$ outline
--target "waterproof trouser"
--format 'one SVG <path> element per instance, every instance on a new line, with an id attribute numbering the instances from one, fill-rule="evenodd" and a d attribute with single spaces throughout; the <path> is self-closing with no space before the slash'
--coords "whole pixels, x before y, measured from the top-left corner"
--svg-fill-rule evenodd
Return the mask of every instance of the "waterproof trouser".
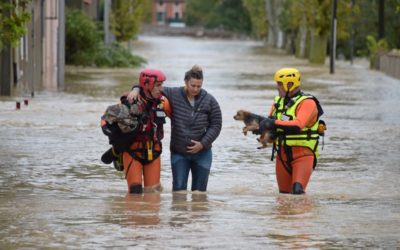
<path id="1" fill-rule="evenodd" d="M 158 157 L 150 162 L 144 163 L 132 157 L 131 153 L 127 152 L 123 152 L 123 156 L 124 172 L 126 177 L 128 188 L 128 193 L 131 189 L 131 185 L 137 185 L 144 186 L 144 189 L 152 189 L 160 187 L 160 179 L 161 161 L 161 157 Z M 133 150 L 136 150 L 141 147 L 142 143 L 135 142 L 129 147 Z M 156 144 L 155 147 L 158 150 L 160 150 L 159 145 L 160 144 Z"/>
<path id="2" fill-rule="evenodd" d="M 314 155 L 312 151 L 308 148 L 304 147 L 292 147 L 292 153 L 293 159 L 289 166 L 287 162 L 287 157 L 282 147 L 280 156 L 281 155 L 282 159 L 278 156 L 276 159 L 276 177 L 278 185 L 279 191 L 282 193 L 292 193 L 293 184 L 297 182 L 301 184 L 304 192 L 305 192 L 310 178 L 313 171 L 314 163 Z M 290 174 L 289 169 L 291 172 Z"/>

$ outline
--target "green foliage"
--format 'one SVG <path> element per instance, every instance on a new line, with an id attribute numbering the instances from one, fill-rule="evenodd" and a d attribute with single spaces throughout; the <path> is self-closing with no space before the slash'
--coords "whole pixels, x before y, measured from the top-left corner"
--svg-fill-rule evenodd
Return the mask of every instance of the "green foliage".
<path id="1" fill-rule="evenodd" d="M 204 0 L 200 1 L 196 0 L 187 0 L 186 2 L 185 17 L 184 15 L 185 23 L 189 26 L 201 25 L 205 25 L 209 22 L 210 16 L 210 14 L 215 11 L 216 1 L 214 0 Z"/>
<path id="2" fill-rule="evenodd" d="M 111 29 L 115 36 L 118 41 L 127 41 L 135 36 L 139 30 L 141 24 L 143 20 L 145 9 L 148 5 L 146 4 L 147 0 L 112 0 L 112 12 L 110 16 Z"/>
<path id="3" fill-rule="evenodd" d="M 378 13 L 380 1 L 367 1 L 337 0 L 337 53 L 345 55 L 348 59 L 350 56 L 350 39 L 354 39 L 354 50 L 357 56 L 367 56 L 369 53 L 366 37 L 371 35 L 376 37 L 378 33 L 379 18 Z M 300 27 L 307 27 L 312 34 L 323 35 L 330 34 L 331 29 L 332 7 L 332 0 L 280 0 L 283 6 L 279 11 L 279 21 L 280 27 L 287 35 L 292 34 L 299 34 Z M 400 0 L 385 0 L 384 22 L 385 38 L 389 48 L 400 48 L 400 20 L 399 16 L 400 10 Z"/>
<path id="4" fill-rule="evenodd" d="M 117 43 L 106 46 L 101 39 L 100 32 L 97 31 L 96 25 L 84 12 L 77 10 L 68 10 L 66 17 L 66 63 L 70 64 L 87 66 L 110 67 L 137 67 L 146 62 L 140 57 L 132 55 L 129 50 L 128 50 Z"/>
<path id="5" fill-rule="evenodd" d="M 356 13 L 350 25 L 348 27 L 349 33 L 354 25 L 354 43 L 356 56 L 370 56 L 370 51 L 367 44 L 368 43 L 366 38 L 369 36 L 377 37 L 378 32 L 379 18 L 378 13 L 379 7 L 378 5 L 379 1 L 355 1 L 356 5 Z M 385 39 L 389 48 L 400 48 L 400 21 L 399 14 L 396 10 L 396 7 L 400 6 L 400 0 L 385 0 L 385 7 L 384 18 L 385 28 Z M 338 46 L 345 48 L 348 47 L 348 42 L 344 39 L 338 42 Z M 340 23 L 341 19 L 338 19 L 338 23 Z"/>
<path id="6" fill-rule="evenodd" d="M 268 29 L 266 19 L 265 1 L 263 0 L 243 0 L 243 4 L 244 6 L 250 14 L 251 25 L 251 29 L 252 35 L 258 38 L 262 38 L 266 36 L 267 34 Z"/>
<path id="7" fill-rule="evenodd" d="M 387 41 L 385 39 L 381 39 L 377 41 L 375 37 L 370 35 L 368 37 L 367 35 L 366 42 L 367 48 L 370 55 L 378 53 L 378 52 L 387 51 L 389 46 L 388 45 Z"/>
<path id="8" fill-rule="evenodd" d="M 123 47 L 118 43 L 114 43 L 107 46 L 102 46 L 100 50 L 96 55 L 94 62 L 96 66 L 101 67 L 137 67 L 147 62 L 146 60 L 138 56 L 132 55 L 129 50 Z"/>
<path id="9" fill-rule="evenodd" d="M 151 23 L 152 21 L 153 1 L 149 1 L 145 0 L 143 6 L 143 16 L 142 18 L 144 23 Z"/>
<path id="10" fill-rule="evenodd" d="M 319 64 L 324 64 L 325 62 L 327 47 L 327 40 L 328 35 L 327 33 L 323 35 L 319 35 L 316 33 L 311 33 L 311 38 L 309 54 L 308 58 L 310 63 Z"/>
<path id="11" fill-rule="evenodd" d="M 246 8 L 245 9 L 242 3 L 242 0 L 225 0 L 217 2 L 215 10 L 211 15 L 211 17 L 207 25 L 212 28 L 218 27 L 222 27 L 227 30 L 231 31 L 240 32 L 251 33 L 251 24 L 250 15 Z"/>
<path id="12" fill-rule="evenodd" d="M 294 31 L 298 29 L 300 25 L 301 19 L 297 17 L 298 18 L 294 18 L 294 16 L 292 13 L 293 8 L 292 7 L 295 1 L 297 2 L 299 0 L 284 0 L 282 4 L 282 8 L 281 11 L 278 16 L 280 27 L 285 33 L 289 33 Z"/>
<path id="13" fill-rule="evenodd" d="M 400 0 L 385 0 L 385 37 L 387 41 L 390 48 L 400 48 Z"/>
<path id="14" fill-rule="evenodd" d="M 28 5 L 32 0 L 20 0 L 17 5 L 14 0 L 11 4 L 11 1 L 0 1 L 0 51 L 2 50 L 3 46 L 9 44 L 13 47 L 18 47 L 19 43 L 21 37 L 27 33 L 26 24 L 30 21 L 31 17 L 30 13 L 27 10 Z"/>
<path id="15" fill-rule="evenodd" d="M 67 10 L 66 17 L 66 63 L 69 64 L 85 65 L 89 65 L 93 64 L 93 56 L 98 50 L 101 42 L 101 38 L 96 28 L 96 24 L 83 12 L 79 10 Z"/>
<path id="16" fill-rule="evenodd" d="M 290 15 L 294 20 L 291 22 L 286 22 L 286 25 L 293 29 L 298 29 L 300 26 L 305 25 L 310 29 L 314 31 L 318 36 L 324 35 L 330 31 L 331 1 L 321 0 L 300 0 L 296 1 L 290 1 L 290 12 L 285 14 L 287 19 Z"/>
<path id="17" fill-rule="evenodd" d="M 188 26 L 198 25 L 203 26 L 210 28 L 223 28 L 229 31 L 251 33 L 251 24 L 250 15 L 247 9 L 243 5 L 241 0 L 221 0 L 217 1 L 213 0 L 205 0 L 201 1 L 195 0 L 189 0 L 186 2 L 185 21 Z"/>
<path id="18" fill-rule="evenodd" d="M 370 35 L 366 37 L 366 44 L 369 55 L 370 63 L 370 67 L 372 68 L 376 68 L 377 64 L 377 59 L 379 54 L 383 52 L 387 52 L 389 47 L 387 41 L 384 39 L 379 40 L 377 41 L 375 37 Z"/>
<path id="19" fill-rule="evenodd" d="M 351 0 L 340 0 L 342 1 L 338 1 L 337 14 L 337 39 L 340 41 L 344 41 L 348 40 L 351 36 L 351 28 L 352 26 L 360 16 L 360 9 L 358 5 L 353 6 Z"/>

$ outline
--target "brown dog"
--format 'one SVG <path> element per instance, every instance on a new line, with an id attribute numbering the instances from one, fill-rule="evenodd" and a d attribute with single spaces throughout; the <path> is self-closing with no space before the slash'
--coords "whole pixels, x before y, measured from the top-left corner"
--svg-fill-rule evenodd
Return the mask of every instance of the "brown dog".
<path id="1" fill-rule="evenodd" d="M 247 135 L 247 132 L 250 131 L 258 130 L 260 121 L 264 118 L 263 117 L 245 110 L 239 110 L 233 118 L 236 120 L 243 121 L 245 124 L 245 128 L 244 126 L 242 132 L 243 130 L 244 135 Z M 267 142 L 269 141 L 268 136 L 268 131 L 264 131 L 261 135 L 257 140 L 263 145 L 257 149 L 266 148 L 267 146 Z"/>

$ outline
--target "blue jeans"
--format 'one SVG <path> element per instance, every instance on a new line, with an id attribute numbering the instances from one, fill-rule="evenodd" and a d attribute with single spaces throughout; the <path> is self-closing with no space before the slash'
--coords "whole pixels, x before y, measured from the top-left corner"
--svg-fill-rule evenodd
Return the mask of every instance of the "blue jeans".
<path id="1" fill-rule="evenodd" d="M 208 178 L 212 162 L 212 151 L 213 150 L 209 149 L 193 155 L 188 154 L 186 155 L 171 152 L 171 162 L 173 177 L 173 191 L 187 190 L 187 186 L 189 171 L 191 171 L 192 179 L 192 184 L 191 191 L 207 191 Z"/>

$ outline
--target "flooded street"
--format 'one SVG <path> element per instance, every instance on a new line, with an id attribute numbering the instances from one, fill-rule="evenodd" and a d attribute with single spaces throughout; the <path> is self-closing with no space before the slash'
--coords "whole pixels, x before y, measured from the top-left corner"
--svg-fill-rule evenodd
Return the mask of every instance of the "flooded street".
<path id="1" fill-rule="evenodd" d="M 293 249 L 333 249 L 366 248 L 395 249 L 400 247 L 400 194 L 399 190 L 400 168 L 400 81 L 376 71 L 370 71 L 366 63 L 336 62 L 336 74 L 329 75 L 329 65 L 316 66 L 279 52 L 265 50 L 261 42 L 210 40 L 176 37 L 158 37 L 142 36 L 134 45 L 134 52 L 148 59 L 147 67 L 162 69 L 168 78 L 164 86 L 182 86 L 184 73 L 197 63 L 203 67 L 205 78 L 203 87 L 219 101 L 223 114 L 223 126 L 221 134 L 213 146 L 214 157 L 207 194 L 172 194 L 172 176 L 169 163 L 169 145 L 170 123 L 166 124 L 161 179 L 164 190 L 161 194 L 127 195 L 126 183 L 121 173 L 100 161 L 101 154 L 109 148 L 108 141 L 101 131 L 99 121 L 107 106 L 117 102 L 121 93 L 130 89 L 137 81 L 139 69 L 95 69 L 67 68 L 65 93 L 37 92 L 34 98 L 29 98 L 29 105 L 15 111 L 15 98 L 0 98 L 0 249 Z M 237 109 L 244 108 L 260 114 L 267 114 L 276 92 L 272 74 L 278 69 L 286 66 L 297 67 L 302 74 L 303 90 L 317 96 L 326 112 L 323 117 L 328 127 L 318 165 L 311 178 L 306 196 L 279 195 L 275 178 L 274 162 L 270 161 L 271 147 L 259 151 L 255 135 L 244 136 L 241 132 L 243 124 L 232 119 Z"/>

